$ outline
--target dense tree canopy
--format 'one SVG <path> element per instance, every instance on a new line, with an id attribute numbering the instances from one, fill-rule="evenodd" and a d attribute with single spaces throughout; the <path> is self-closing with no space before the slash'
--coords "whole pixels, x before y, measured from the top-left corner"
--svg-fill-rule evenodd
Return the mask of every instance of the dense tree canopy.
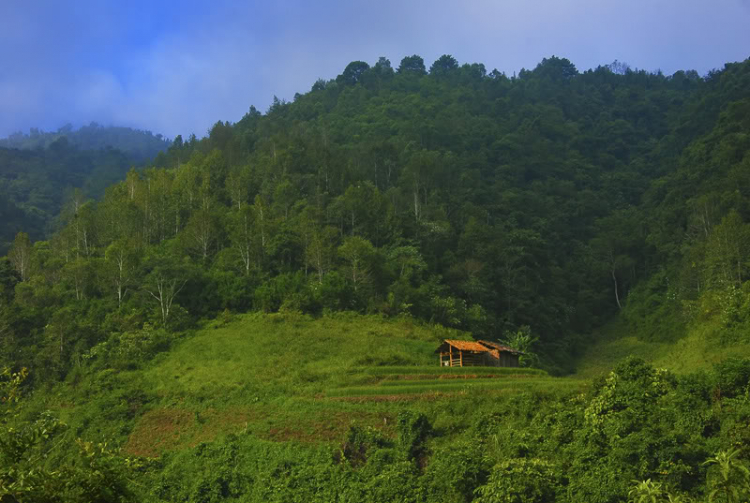
<path id="1" fill-rule="evenodd" d="M 289 103 L 277 99 L 265 115 L 252 108 L 236 125 L 218 121 L 205 139 L 177 139 L 147 170 L 131 171 L 96 203 L 72 192 L 61 215 L 64 227 L 49 240 L 26 245 L 23 236 L 15 241 L 5 290 L 16 331 L 25 334 L 13 351 L 25 365 L 54 356 L 63 372 L 69 361 L 109 334 L 151 323 L 175 329 L 224 310 L 348 310 L 410 316 L 467 330 L 479 337 L 500 338 L 528 325 L 540 339 L 544 364 L 553 369 L 574 352 L 583 336 L 618 312 L 655 333 L 676 335 L 709 290 L 739 309 L 747 300 L 749 232 L 750 62 L 732 64 L 703 78 L 692 72 L 653 74 L 615 64 L 580 73 L 569 60 L 553 57 L 512 77 L 443 55 L 427 71 L 420 56 L 404 57 L 395 73 L 384 57 L 373 66 L 353 61 L 336 80 L 316 82 L 312 90 Z M 0 150 L 7 158 L 64 163 L 80 154 L 61 139 L 38 151 Z M 51 349 L 50 320 L 69 336 Z M 740 331 L 747 315 L 738 314 L 726 323 Z M 94 166 L 102 170 L 113 151 L 103 151 Z M 670 329 L 659 326 L 660 319 L 669 319 Z M 19 256 L 31 257 L 19 267 Z"/>

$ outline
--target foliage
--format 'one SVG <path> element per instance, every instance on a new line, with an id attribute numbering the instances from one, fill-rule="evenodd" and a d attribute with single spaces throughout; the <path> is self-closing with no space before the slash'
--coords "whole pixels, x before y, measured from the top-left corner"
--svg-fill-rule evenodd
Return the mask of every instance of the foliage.
<path id="1" fill-rule="evenodd" d="M 533 459 L 510 459 L 495 466 L 492 470 L 487 484 L 477 488 L 478 499 L 474 500 L 478 503 L 537 503 L 555 501 L 559 483 L 560 476 L 553 465 L 545 460 Z"/>
<path id="2" fill-rule="evenodd" d="M 705 464 L 715 466 L 713 473 L 709 470 L 708 497 L 708 502 L 716 501 L 735 502 L 745 501 L 750 495 L 750 470 L 745 462 L 739 459 L 740 450 L 733 449 L 728 451 L 720 451 L 713 457 L 707 460 Z"/>
<path id="3" fill-rule="evenodd" d="M 32 421 L 19 421 L 20 386 L 28 375 L 26 369 L 12 374 L 6 367 L 0 375 L 0 412 L 4 413 L 0 418 L 0 501 L 53 503 L 60 502 L 119 502 L 134 501 L 127 479 L 127 473 L 138 465 L 137 461 L 121 457 L 117 450 L 113 450 L 102 443 L 97 444 L 76 439 L 73 446 L 65 433 L 68 427 L 47 410 Z M 64 461 L 57 459 L 62 455 Z"/>
<path id="4" fill-rule="evenodd" d="M 101 197 L 107 187 L 121 180 L 131 166 L 144 164 L 170 145 L 161 136 L 121 127 L 104 127 L 93 123 L 76 130 L 68 126 L 61 128 L 56 132 L 45 133 L 33 128 L 28 136 L 18 132 L 5 139 L 0 139 L 0 215 L 4 215 L 0 223 L 0 253 L 7 252 L 15 234 L 20 231 L 27 233 L 34 241 L 50 237 L 58 228 L 58 216 L 73 197 L 73 188 L 79 188 L 86 197 Z"/>
<path id="5" fill-rule="evenodd" d="M 521 352 L 519 356 L 519 364 L 523 367 L 538 365 L 538 356 L 531 350 L 538 341 L 538 338 L 532 335 L 530 326 L 525 325 L 515 332 L 506 336 L 501 342 L 510 347 Z"/>
<path id="6" fill-rule="evenodd" d="M 4 373 L 2 487 L 16 500 L 25 491 L 33 501 L 116 501 L 133 492 L 143 501 L 529 501 L 602 502 L 696 498 L 730 501 L 746 498 L 750 366 L 745 359 L 726 359 L 709 371 L 684 375 L 626 356 L 636 350 L 690 371 L 707 365 L 715 355 L 744 354 L 750 341 L 749 180 L 750 62 L 735 63 L 702 78 L 693 72 L 654 74 L 615 64 L 581 72 L 567 59 L 552 57 L 512 77 L 444 55 L 428 68 L 417 55 L 404 58 L 394 73 L 389 61 L 350 63 L 337 79 L 319 82 L 289 103 L 277 99 L 264 115 L 253 108 L 236 124 L 217 122 L 205 138 L 177 139 L 145 169 L 127 171 L 132 159 L 116 149 L 89 151 L 62 137 L 41 136 L 38 150 L 0 149 L 1 248 L 12 252 L 0 262 L 0 362 L 15 369 L 31 368 L 34 406 L 15 413 L 21 374 Z M 570 371 L 587 335 L 614 318 L 620 338 L 605 375 L 588 387 L 579 380 L 551 378 L 542 372 L 451 374 L 430 377 L 436 343 L 445 338 L 495 338 L 499 334 L 551 372 Z M 104 444 L 107 437 L 134 453 L 164 457 L 143 467 Z M 98 437 L 102 443 L 72 445 L 79 433 Z M 50 403 L 70 425 L 46 412 Z"/>
<path id="7" fill-rule="evenodd" d="M 410 460 L 416 459 L 417 460 L 426 455 L 426 451 L 424 445 L 426 440 L 432 433 L 432 428 L 426 416 L 422 414 L 409 411 L 404 411 L 397 418 L 398 441 L 397 443 L 399 448 L 405 457 Z"/>
<path id="8" fill-rule="evenodd" d="M 395 73 L 385 58 L 373 66 L 355 60 L 335 80 L 319 83 L 291 104 L 277 100 L 265 115 L 253 110 L 236 124 L 218 121 L 204 139 L 179 137 L 144 170 L 124 172 L 128 157 L 114 150 L 85 150 L 110 141 L 134 152 L 136 141 L 164 143 L 157 135 L 96 127 L 14 138 L 27 146 L 36 141 L 43 150 L 6 150 L 10 204 L 49 215 L 61 207 L 58 230 L 47 242 L 34 228 L 12 217 L 5 246 L 23 226 L 9 257 L 22 283 L 9 303 L 14 314 L 28 321 L 13 339 L 14 364 L 35 367 L 53 364 L 39 379 L 60 378 L 73 368 L 76 358 L 115 333 L 138 330 L 146 322 L 177 332 L 227 310 L 296 311 L 314 315 L 345 310 L 415 318 L 469 331 L 478 339 L 527 334 L 512 344 L 535 344 L 523 361 L 559 372 L 570 371 L 581 337 L 619 311 L 631 329 L 646 340 L 677 340 L 690 324 L 720 316 L 727 342 L 742 339 L 750 324 L 743 306 L 748 303 L 748 210 L 740 194 L 750 183 L 745 174 L 747 144 L 742 138 L 748 99 L 736 84 L 749 76 L 748 63 L 734 64 L 706 78 L 680 72 L 670 77 L 613 65 L 581 73 L 569 60 L 552 57 L 512 78 L 443 55 L 428 68 L 417 55 L 404 58 Z M 75 178 L 49 177 L 51 195 L 34 195 L 45 186 L 23 178 L 46 169 Z M 87 198 L 102 193 L 85 182 L 95 174 L 113 183 L 99 202 Z M 127 319 L 131 326 L 108 326 L 104 320 Z M 694 306 L 701 317 L 685 317 L 685 306 Z M 81 187 L 62 198 L 65 186 Z"/>
<path id="9" fill-rule="evenodd" d="M 581 502 L 706 500 L 714 490 L 713 502 L 744 496 L 750 407 L 743 379 L 744 359 L 693 375 L 671 374 L 636 359 L 623 360 L 610 375 L 592 384 L 568 378 L 552 378 L 535 369 L 470 368 L 446 370 L 435 365 L 433 352 L 442 337 L 455 337 L 409 319 L 391 320 L 345 312 L 317 318 L 293 312 L 267 314 L 237 314 L 225 323 L 211 323 L 191 337 L 170 344 L 170 351 L 154 358 L 147 355 L 145 342 L 163 330 L 152 328 L 108 341 L 67 378 L 67 383 L 47 392 L 38 388 L 11 425 L 18 433 L 3 452 L 42 453 L 47 461 L 40 474 L 60 470 L 79 487 L 99 487 L 109 481 L 134 500 L 163 501 L 327 501 L 344 498 L 371 501 L 465 502 L 470 501 L 558 501 Z M 371 351 L 410 357 L 422 365 L 362 365 L 361 356 Z M 94 456 L 74 444 L 77 435 L 113 439 L 105 446 L 88 445 Z M 74 501 L 82 494 L 56 484 L 54 489 Z M 100 354 L 133 351 L 130 361 Z M 19 397 L 20 383 L 9 387 L 8 372 L 3 387 Z M 150 462 L 134 460 L 134 454 L 160 458 Z M 445 387 L 440 395 L 430 392 L 435 385 Z M 109 446 L 121 445 L 128 459 Z M 88 473 L 93 462 L 99 475 Z M 46 429 L 49 440 L 37 435 Z M 40 413 L 51 405 L 55 412 Z"/>

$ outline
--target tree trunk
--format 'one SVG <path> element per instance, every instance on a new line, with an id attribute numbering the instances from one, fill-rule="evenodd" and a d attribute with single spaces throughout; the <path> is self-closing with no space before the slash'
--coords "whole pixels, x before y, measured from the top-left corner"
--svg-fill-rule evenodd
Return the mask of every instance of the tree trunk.
<path id="1" fill-rule="evenodd" d="M 611 270 L 611 274 L 614 284 L 614 290 L 616 302 L 618 306 L 618 309 L 622 310 L 622 308 L 619 296 L 618 288 L 618 284 L 616 276 L 616 271 L 614 267 L 613 266 Z"/>

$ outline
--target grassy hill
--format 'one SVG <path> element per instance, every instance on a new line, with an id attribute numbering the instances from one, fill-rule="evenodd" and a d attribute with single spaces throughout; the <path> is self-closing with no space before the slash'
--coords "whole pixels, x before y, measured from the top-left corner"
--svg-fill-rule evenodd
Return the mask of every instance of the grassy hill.
<path id="1" fill-rule="evenodd" d="M 706 369 L 730 356 L 750 356 L 750 343 L 723 344 L 706 323 L 673 343 L 643 341 L 619 319 L 601 330 L 578 361 L 576 375 L 556 379 L 537 369 L 484 368 L 440 368 L 433 352 L 443 338 L 470 338 L 465 332 L 422 324 L 411 319 L 387 320 L 379 317 L 342 313 L 316 318 L 295 313 L 265 315 L 254 313 L 213 321 L 199 330 L 172 341 L 172 348 L 137 369 L 116 370 L 109 368 L 76 373 L 52 393 L 39 393 L 36 410 L 51 408 L 80 433 L 111 440 L 131 454 L 154 457 L 240 431 L 273 441 L 297 441 L 305 443 L 339 442 L 353 424 L 378 428 L 388 435 L 395 436 L 394 419 L 401 410 L 419 410 L 448 431 L 459 432 L 500 399 L 525 393 L 560 396 L 588 388 L 590 379 L 605 374 L 629 356 L 641 357 L 654 365 L 680 373 Z"/>
<path id="2" fill-rule="evenodd" d="M 583 380 L 552 378 L 536 369 L 480 368 L 447 369 L 439 367 L 434 351 L 443 338 L 467 338 L 467 334 L 437 326 L 422 325 L 408 318 L 395 321 L 346 313 L 317 319 L 298 314 L 238 315 L 230 321 L 216 321 L 174 343 L 172 348 L 139 369 L 116 371 L 111 368 L 76 374 L 53 393 L 38 394 L 39 408 L 51 408 L 80 433 L 108 439 L 123 446 L 127 453 L 154 457 L 240 430 L 273 441 L 339 442 L 353 424 L 375 427 L 392 436 L 398 411 L 417 408 L 448 430 L 460 430 L 471 423 L 471 417 L 501 397 L 528 391 L 545 394 L 584 388 Z"/>
<path id="3" fill-rule="evenodd" d="M 551 377 L 541 370 L 498 368 L 439 368 L 434 351 L 444 338 L 469 338 L 468 334 L 452 329 L 426 325 L 411 319 L 386 320 L 381 317 L 342 313 L 316 318 L 295 313 L 265 315 L 254 313 L 213 321 L 193 333 L 173 340 L 171 349 L 138 368 L 118 370 L 110 368 L 77 372 L 52 392 L 38 393 L 35 411 L 52 408 L 80 434 L 113 440 L 131 454 L 155 457 L 240 431 L 273 441 L 297 441 L 305 443 L 339 442 L 352 425 L 370 426 L 395 436 L 394 419 L 402 410 L 420 410 L 447 431 L 459 433 L 503 398 L 527 393 L 560 396 L 588 389 L 591 378 L 606 374 L 629 356 L 640 357 L 656 366 L 682 374 L 709 368 L 731 356 L 750 356 L 750 343 L 721 343 L 721 329 L 706 323 L 693 329 L 676 342 L 647 342 L 630 331 L 624 321 L 618 319 L 593 336 L 594 341 L 577 361 L 577 374 L 564 378 Z"/>

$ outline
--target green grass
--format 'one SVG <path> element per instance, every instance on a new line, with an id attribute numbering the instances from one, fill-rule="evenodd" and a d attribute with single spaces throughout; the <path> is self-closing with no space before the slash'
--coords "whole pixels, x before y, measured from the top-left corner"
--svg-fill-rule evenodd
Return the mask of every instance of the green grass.
<path id="1" fill-rule="evenodd" d="M 554 378 L 536 369 L 481 367 L 440 367 L 434 351 L 445 338 L 466 339 L 469 334 L 418 323 L 410 319 L 389 320 L 345 313 L 316 319 L 300 315 L 237 315 L 228 324 L 212 323 L 180 341 L 137 371 L 93 370 L 50 392 L 38 393 L 38 410 L 53 408 L 84 437 L 109 439 L 132 453 L 154 456 L 166 451 L 177 450 L 227 434 L 242 431 L 273 441 L 339 442 L 352 423 L 380 428 L 389 435 L 397 413 L 407 408 L 424 412 L 447 431 L 458 432 L 471 426 L 472 418 L 482 410 L 492 410 L 500 400 L 531 394 L 576 394 L 587 387 L 587 378 L 605 373 L 629 355 L 640 356 L 656 364 L 680 371 L 705 366 L 726 356 L 750 354 L 749 346 L 717 344 L 717 334 L 706 324 L 674 343 L 643 342 L 621 324 L 607 325 L 580 361 L 576 378 Z"/>
<path id="2" fill-rule="evenodd" d="M 377 376 L 400 376 L 404 375 L 415 376 L 421 375 L 426 376 L 444 375 L 448 376 L 475 375 L 491 375 L 496 376 L 519 375 L 547 375 L 543 370 L 526 368 L 486 367 L 441 367 L 435 364 L 431 366 L 393 366 L 371 367 L 351 367 L 348 372 L 354 374 L 359 373 Z"/>
<path id="3" fill-rule="evenodd" d="M 386 322 L 376 317 L 348 316 L 314 319 L 305 316 L 259 315 L 246 315 L 221 328 L 203 330 L 168 353 L 161 361 L 146 372 L 147 379 L 154 384 L 154 391 L 165 396 L 178 396 L 205 400 L 220 394 L 226 396 L 254 394 L 260 397 L 284 395 L 314 395 L 333 385 L 344 385 L 352 379 L 364 379 L 351 375 L 351 369 L 371 365 L 397 364 L 415 366 L 426 366 L 435 361 L 433 352 L 442 338 L 461 336 L 457 332 L 421 326 L 409 320 Z"/>
<path id="4" fill-rule="evenodd" d="M 487 376 L 491 378 L 483 378 L 463 377 L 443 379 L 432 379 L 419 377 L 419 379 L 402 378 L 401 375 L 394 379 L 385 379 L 377 384 L 381 387 L 392 388 L 406 386 L 428 386 L 448 384 L 473 383 L 482 383 L 486 384 L 508 382 L 518 382 L 521 380 L 515 377 L 524 377 L 526 381 L 534 380 L 538 380 L 538 377 L 527 374 L 521 374 L 517 376 L 508 374 L 508 375 Z"/>
<path id="5" fill-rule="evenodd" d="M 452 382 L 440 381 L 428 381 L 413 383 L 390 382 L 377 386 L 352 387 L 330 390 L 327 395 L 331 397 L 385 396 L 400 395 L 420 395 L 440 393 L 464 393 L 468 394 L 494 392 L 514 393 L 548 391 L 571 391 L 578 388 L 583 389 L 585 385 L 584 381 L 569 379 L 549 378 L 543 379 L 533 378 L 535 379 L 519 380 L 508 379 L 500 380 L 456 380 Z"/>
<path id="6" fill-rule="evenodd" d="M 343 313 L 315 319 L 301 315 L 236 315 L 227 323 L 213 322 L 174 343 L 171 349 L 135 370 L 120 371 L 94 366 L 56 388 L 38 393 L 35 399 L 38 410 L 53 409 L 82 438 L 101 438 L 131 454 L 153 456 L 183 449 L 233 433 L 245 433 L 263 440 L 340 445 L 352 425 L 374 427 L 393 438 L 397 415 L 405 409 L 426 414 L 438 430 L 446 433 L 435 442 L 450 442 L 472 427 L 480 415 L 496 410 L 499 400 L 524 400 L 531 395 L 549 398 L 578 394 L 589 385 L 585 380 L 552 377 L 537 369 L 481 367 L 452 368 L 439 366 L 435 350 L 443 339 L 468 339 L 467 333 L 423 324 L 411 319 L 388 319 Z"/>
<path id="7" fill-rule="evenodd" d="M 316 319 L 300 315 L 237 315 L 227 324 L 214 322 L 175 343 L 169 352 L 160 354 L 141 369 L 128 371 L 92 370 L 51 392 L 39 394 L 37 401 L 40 410 L 52 408 L 84 437 L 103 438 L 133 454 L 157 456 L 166 451 L 178 450 L 228 434 L 242 431 L 273 441 L 340 442 L 352 424 L 375 426 L 392 435 L 396 414 L 405 408 L 420 410 L 453 432 L 470 426 L 472 416 L 484 408 L 491 408 L 499 397 L 527 392 L 565 393 L 581 386 L 580 381 L 550 378 L 541 370 L 480 367 L 456 368 L 440 367 L 434 352 L 444 338 L 467 339 L 467 333 L 418 323 L 411 319 L 390 320 L 344 313 Z M 368 397 L 383 395 L 409 396 L 405 403 L 339 401 L 339 397 Z"/>
<path id="8" fill-rule="evenodd" d="M 729 357 L 750 357 L 750 343 L 741 341 L 727 341 L 723 339 L 726 330 L 722 327 L 718 318 L 714 317 L 694 324 L 676 342 L 656 342 L 647 340 L 636 332 L 632 331 L 622 319 L 617 319 L 601 329 L 592 336 L 593 341 L 576 363 L 577 368 L 576 377 L 591 378 L 607 373 L 626 357 L 631 356 L 639 357 L 660 368 L 665 368 L 678 373 L 687 373 L 707 368 Z"/>

